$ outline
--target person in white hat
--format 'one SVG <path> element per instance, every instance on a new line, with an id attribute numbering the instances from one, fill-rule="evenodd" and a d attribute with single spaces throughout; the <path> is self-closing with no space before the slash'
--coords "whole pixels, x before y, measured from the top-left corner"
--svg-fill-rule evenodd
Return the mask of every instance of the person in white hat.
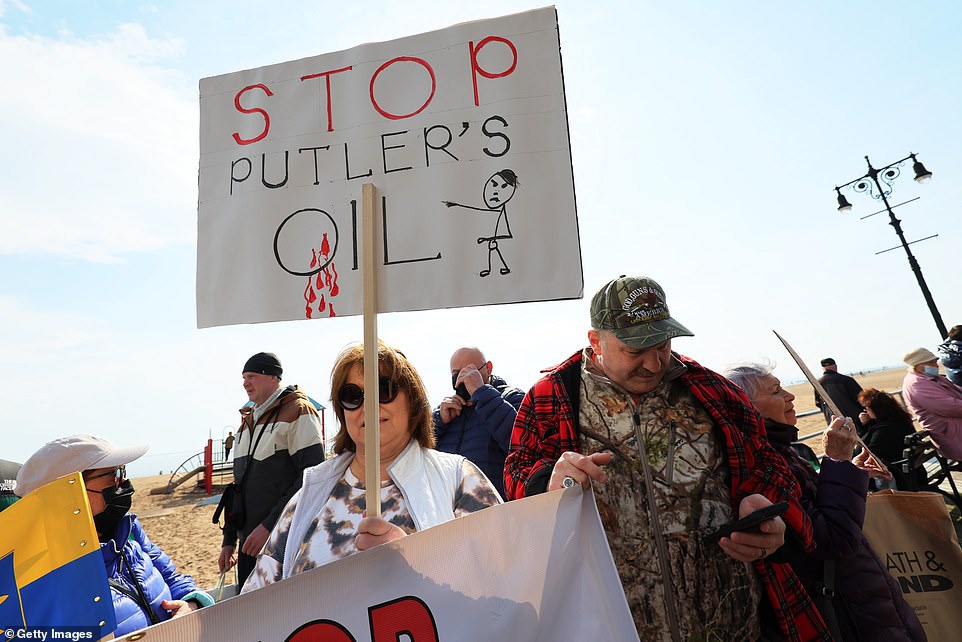
<path id="1" fill-rule="evenodd" d="M 939 374 L 938 357 L 926 348 L 918 348 L 904 355 L 903 360 L 908 365 L 908 371 L 903 380 L 902 389 L 902 396 L 909 410 L 916 415 L 923 429 L 930 431 L 932 440 L 937 445 L 944 456 L 952 460 L 962 461 L 962 389 Z"/>
<path id="2" fill-rule="evenodd" d="M 214 603 L 210 596 L 197 588 L 193 578 L 176 572 L 176 566 L 167 555 L 148 538 L 136 516 L 129 512 L 134 488 L 126 476 L 125 465 L 141 457 L 149 447 L 145 445 L 120 447 L 108 440 L 89 434 L 76 434 L 51 441 L 36 452 L 24 463 L 17 477 L 16 493 L 21 497 L 63 476 L 77 472 L 82 473 L 110 584 L 117 625 L 114 635 L 119 637 L 157 623 L 184 615 L 196 609 Z"/>

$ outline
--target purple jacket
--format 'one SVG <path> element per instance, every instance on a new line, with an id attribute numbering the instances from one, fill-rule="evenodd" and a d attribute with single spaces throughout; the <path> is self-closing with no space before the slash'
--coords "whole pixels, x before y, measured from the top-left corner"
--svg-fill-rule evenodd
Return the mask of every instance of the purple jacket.
<path id="1" fill-rule="evenodd" d="M 784 456 L 802 488 L 801 503 L 811 518 L 816 549 L 812 554 L 791 564 L 807 590 L 814 596 L 822 584 L 825 560 L 835 560 L 835 596 L 832 603 L 844 642 L 859 641 L 914 642 L 927 640 L 923 627 L 912 609 L 905 601 L 898 584 L 891 576 L 862 533 L 868 482 L 868 474 L 850 463 L 824 458 L 819 472 L 815 471 L 808 462 L 797 454 L 791 443 L 797 439 L 797 428 L 765 419 L 768 436 L 775 449 Z"/>
<path id="2" fill-rule="evenodd" d="M 902 396 L 911 412 L 917 416 L 922 427 L 931 431 L 933 441 L 938 445 L 943 455 L 950 459 L 962 461 L 962 389 L 941 376 L 931 376 L 911 371 L 905 375 L 902 386 Z"/>

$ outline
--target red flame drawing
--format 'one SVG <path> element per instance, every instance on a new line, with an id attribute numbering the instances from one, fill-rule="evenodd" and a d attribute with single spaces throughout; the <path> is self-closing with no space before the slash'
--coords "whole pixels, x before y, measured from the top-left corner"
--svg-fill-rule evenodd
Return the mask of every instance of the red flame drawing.
<path id="1" fill-rule="evenodd" d="M 313 312 L 312 304 L 317 302 L 317 312 L 324 312 L 328 305 L 323 291 L 327 290 L 328 296 L 335 297 L 339 294 L 338 274 L 333 262 L 328 262 L 331 250 L 327 233 L 323 233 L 319 250 L 311 248 L 312 256 L 310 267 L 315 268 L 320 264 L 326 264 L 323 270 L 319 271 L 314 278 L 308 276 L 308 282 L 304 294 L 306 318 L 312 318 Z M 332 303 L 329 310 L 329 317 L 336 316 Z"/>

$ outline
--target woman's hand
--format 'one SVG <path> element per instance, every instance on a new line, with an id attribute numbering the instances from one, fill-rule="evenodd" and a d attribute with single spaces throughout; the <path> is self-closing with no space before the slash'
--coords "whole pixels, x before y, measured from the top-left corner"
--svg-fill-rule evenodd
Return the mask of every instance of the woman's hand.
<path id="1" fill-rule="evenodd" d="M 867 472 L 872 477 L 888 480 L 893 479 L 893 475 L 887 468 L 884 463 L 869 455 L 868 451 L 863 449 L 853 460 L 853 464 L 857 467 Z"/>
<path id="2" fill-rule="evenodd" d="M 161 603 L 161 607 L 171 613 L 171 617 L 172 619 L 184 616 L 200 607 L 194 602 L 189 602 L 181 600 L 163 600 Z"/>
<path id="3" fill-rule="evenodd" d="M 364 516 L 358 526 L 358 534 L 356 537 L 356 546 L 359 551 L 363 551 L 388 542 L 399 539 L 407 534 L 399 527 L 387 521 L 380 517 L 372 517 Z"/>
<path id="4" fill-rule="evenodd" d="M 833 417 L 831 424 L 823 435 L 823 442 L 825 455 L 837 461 L 851 461 L 855 446 L 857 437 L 854 425 L 850 419 Z"/>

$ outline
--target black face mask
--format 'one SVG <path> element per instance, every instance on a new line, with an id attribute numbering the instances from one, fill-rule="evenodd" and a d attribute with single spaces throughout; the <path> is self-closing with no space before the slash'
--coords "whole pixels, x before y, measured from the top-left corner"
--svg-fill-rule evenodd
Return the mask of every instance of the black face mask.
<path id="1" fill-rule="evenodd" d="M 101 542 L 109 541 L 113 536 L 120 521 L 129 511 L 131 507 L 134 489 L 130 480 L 126 480 L 118 487 L 107 488 L 101 492 L 106 506 L 103 512 L 94 516 L 93 520 Z"/>

